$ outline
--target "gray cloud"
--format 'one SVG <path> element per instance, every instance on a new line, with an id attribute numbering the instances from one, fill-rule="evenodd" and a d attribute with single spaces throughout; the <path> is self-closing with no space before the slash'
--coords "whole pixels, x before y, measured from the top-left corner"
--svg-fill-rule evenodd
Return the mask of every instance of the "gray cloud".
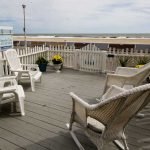
<path id="1" fill-rule="evenodd" d="M 26 10 L 26 16 L 27 32 L 32 33 L 40 32 L 51 33 L 62 33 L 66 32 L 75 33 L 91 33 L 96 32 L 94 33 L 121 32 L 150 32 L 150 26 L 149 28 L 150 21 L 149 12 L 150 2 L 146 0 L 128 0 L 124 1 L 116 0 L 104 0 L 106 1 L 98 0 L 94 0 L 90 1 L 84 0 L 20 0 L 1 0 L 0 11 L 0 24 L 4 24 L 13 25 L 15 32 L 22 33 L 23 19 L 23 14 L 22 5 L 23 3 L 27 5 Z"/>

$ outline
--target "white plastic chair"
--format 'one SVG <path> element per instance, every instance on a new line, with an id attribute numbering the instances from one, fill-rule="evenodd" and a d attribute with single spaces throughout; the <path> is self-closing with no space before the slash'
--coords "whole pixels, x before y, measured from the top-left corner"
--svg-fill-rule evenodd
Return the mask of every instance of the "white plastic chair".
<path id="1" fill-rule="evenodd" d="M 8 103 L 19 103 L 19 107 L 21 112 L 22 117 L 23 116 L 25 115 L 24 106 L 24 102 L 25 96 L 24 91 L 21 85 L 18 85 L 16 81 L 16 77 L 14 76 L 9 76 L 11 77 L 7 76 L 9 77 L 0 77 L 0 105 L 2 105 Z"/>
<path id="2" fill-rule="evenodd" d="M 41 78 L 42 74 L 39 70 L 39 68 L 37 64 L 22 64 L 21 65 L 20 60 L 15 49 L 7 49 L 9 50 L 5 51 L 5 55 L 7 60 L 10 67 L 10 72 L 11 70 L 14 75 L 15 75 L 18 82 L 24 82 L 29 81 L 31 85 L 31 90 L 34 91 L 35 91 L 35 82 L 37 81 L 41 81 Z"/>
<path id="3" fill-rule="evenodd" d="M 150 102 L 150 84 L 146 84 L 138 87 L 133 88 L 129 90 L 126 90 L 122 88 L 115 86 L 111 86 L 111 88 L 106 92 L 101 101 L 96 104 L 90 104 L 85 101 L 73 93 L 70 93 L 73 103 L 72 112 L 70 120 L 70 123 L 66 124 L 75 142 L 79 148 L 80 150 L 84 150 L 83 146 L 81 145 L 74 132 L 73 127 L 73 123 L 75 123 L 79 124 L 86 134 L 97 147 L 98 150 L 102 150 L 104 145 L 105 144 L 109 142 L 113 142 L 118 145 L 121 149 L 125 150 L 129 150 L 129 148 L 127 144 L 125 133 L 125 128 L 130 120 L 144 107 Z"/>

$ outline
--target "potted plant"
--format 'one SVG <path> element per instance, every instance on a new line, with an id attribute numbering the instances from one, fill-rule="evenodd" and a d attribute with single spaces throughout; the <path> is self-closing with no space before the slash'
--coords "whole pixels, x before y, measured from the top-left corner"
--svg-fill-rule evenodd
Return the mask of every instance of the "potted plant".
<path id="1" fill-rule="evenodd" d="M 63 65 L 63 61 L 62 57 L 58 54 L 57 54 L 53 56 L 52 59 L 53 65 L 56 71 L 56 72 L 60 72 L 61 68 L 62 70 Z"/>
<path id="2" fill-rule="evenodd" d="M 48 60 L 41 56 L 37 58 L 39 59 L 36 60 L 36 65 L 37 63 L 41 72 L 46 72 L 47 64 L 48 64 Z"/>

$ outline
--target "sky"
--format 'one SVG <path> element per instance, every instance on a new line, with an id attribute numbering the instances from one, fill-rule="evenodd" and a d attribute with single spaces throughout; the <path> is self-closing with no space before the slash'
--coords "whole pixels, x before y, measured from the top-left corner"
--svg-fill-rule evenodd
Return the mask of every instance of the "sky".
<path id="1" fill-rule="evenodd" d="M 22 4 L 26 5 L 25 13 L 26 15 L 26 33 L 45 33 L 49 34 L 58 33 L 150 33 L 150 0 L 0 0 L 0 26 L 13 26 L 14 33 L 23 33 L 23 11 Z"/>

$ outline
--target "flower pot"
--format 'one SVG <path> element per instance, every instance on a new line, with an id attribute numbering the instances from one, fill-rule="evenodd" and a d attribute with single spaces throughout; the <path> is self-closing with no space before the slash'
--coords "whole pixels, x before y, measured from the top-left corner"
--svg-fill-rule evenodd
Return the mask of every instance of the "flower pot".
<path id="1" fill-rule="evenodd" d="M 38 65 L 41 72 L 46 72 L 47 64 L 40 64 Z"/>
<path id="2" fill-rule="evenodd" d="M 59 73 L 62 66 L 62 63 L 58 64 L 53 64 L 54 68 L 55 69 L 57 73 Z"/>

